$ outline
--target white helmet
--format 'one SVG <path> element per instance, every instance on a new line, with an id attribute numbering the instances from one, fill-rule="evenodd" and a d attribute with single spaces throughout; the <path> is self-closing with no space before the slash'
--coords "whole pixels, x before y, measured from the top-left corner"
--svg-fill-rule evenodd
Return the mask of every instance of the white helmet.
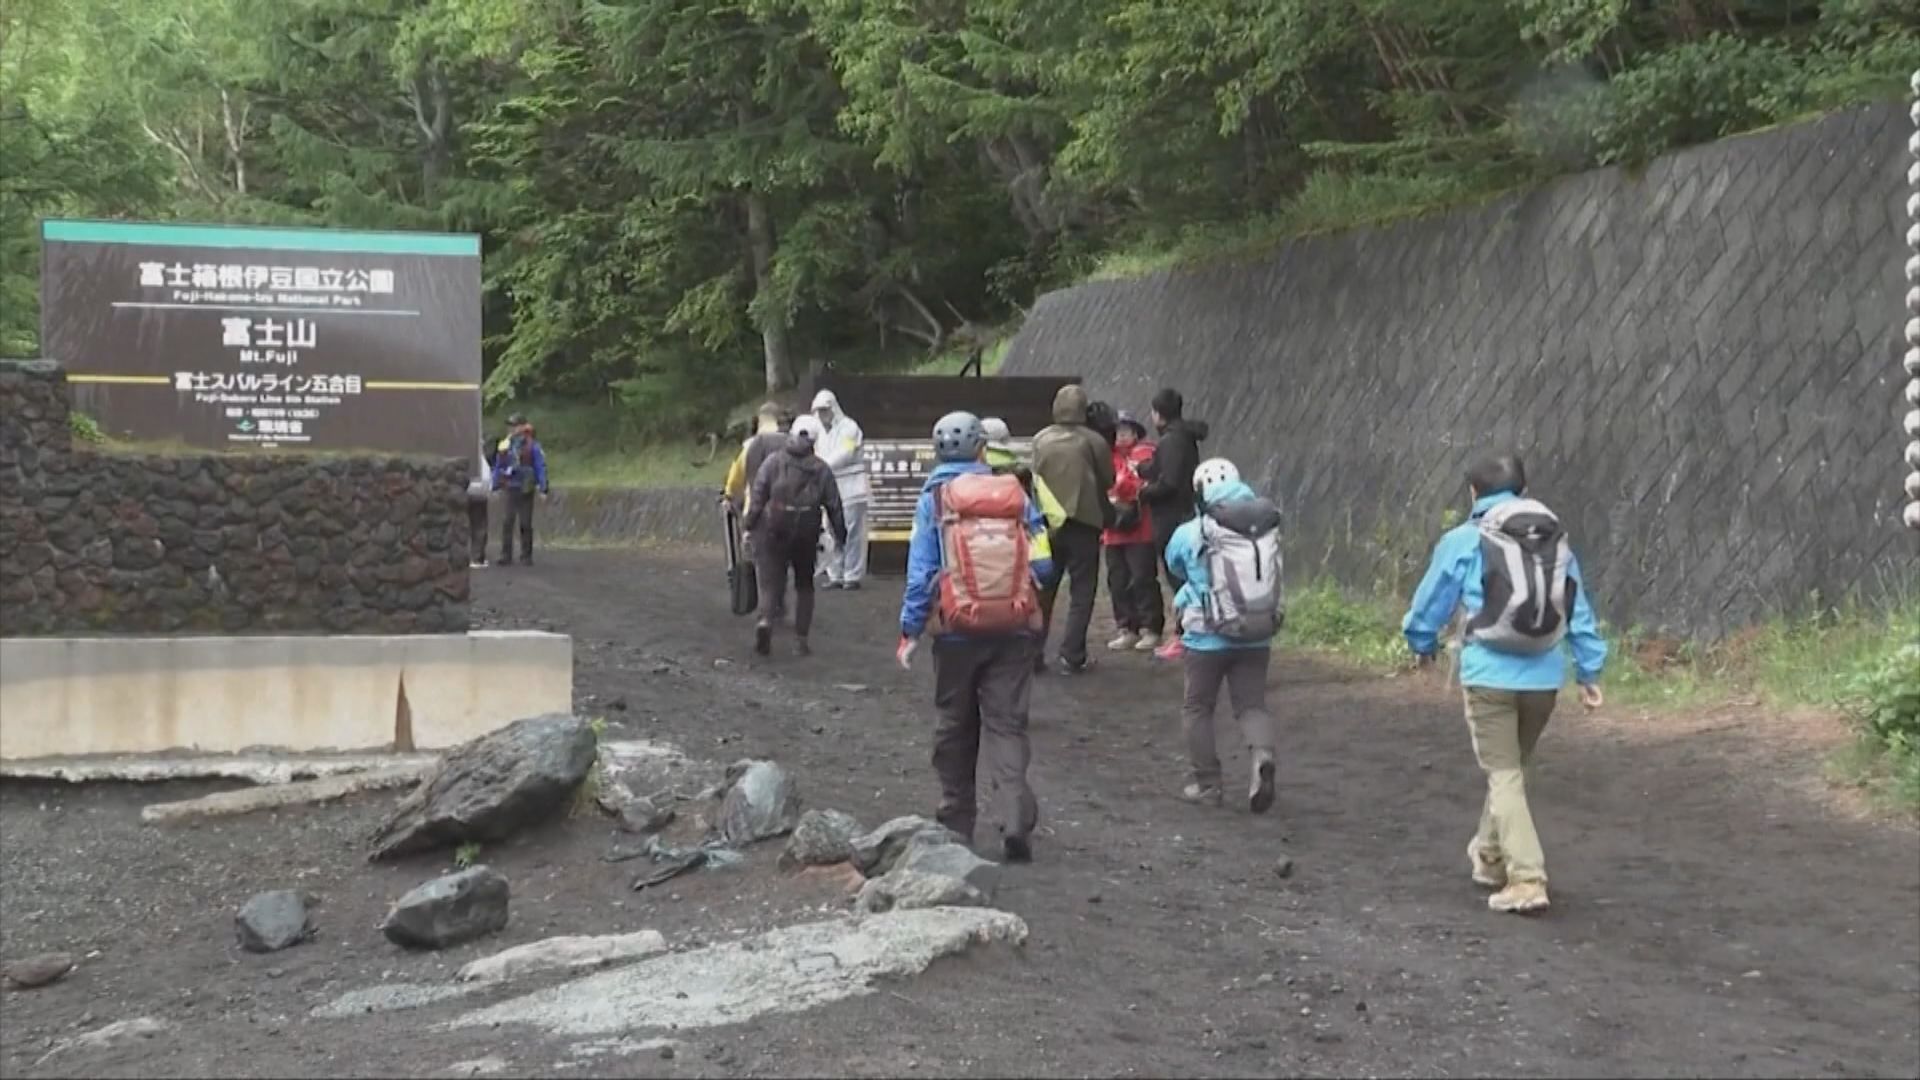
<path id="1" fill-rule="evenodd" d="M 1196 495 L 1202 504 L 1207 502 L 1210 490 L 1217 486 L 1238 482 L 1242 479 L 1237 468 L 1230 460 L 1223 458 L 1213 458 L 1202 463 L 1196 470 L 1193 477 L 1193 484 Z"/>

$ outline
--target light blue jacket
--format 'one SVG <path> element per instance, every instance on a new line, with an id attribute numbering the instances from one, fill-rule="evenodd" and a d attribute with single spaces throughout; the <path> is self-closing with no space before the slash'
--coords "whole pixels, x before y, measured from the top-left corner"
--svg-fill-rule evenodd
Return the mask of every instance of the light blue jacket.
<path id="1" fill-rule="evenodd" d="M 1169 542 L 1165 558 L 1176 578 L 1184 582 L 1177 591 L 1174 601 L 1176 621 L 1184 611 L 1202 608 L 1211 584 L 1202 547 L 1202 520 L 1197 518 L 1178 527 Z M 1184 630 L 1180 639 L 1186 649 L 1201 652 L 1271 648 L 1271 641 L 1235 641 L 1216 634 Z M 1237 481 L 1220 489 L 1206 500 L 1206 506 L 1255 498 L 1257 494 L 1245 483 Z"/>
<path id="2" fill-rule="evenodd" d="M 937 465 L 928 476 L 917 503 L 908 556 L 907 581 L 900 617 L 901 634 L 908 638 L 918 638 L 924 633 L 937 598 L 942 556 L 942 546 L 936 507 L 936 490 L 955 477 L 968 474 L 991 475 L 993 470 L 982 462 L 944 462 Z M 1025 518 L 1031 540 L 1029 550 L 1030 570 L 1037 587 L 1044 586 L 1053 574 L 1050 542 L 1044 517 L 1029 498 L 1025 505 Z M 963 635 L 942 635 L 957 639 Z"/>
<path id="3" fill-rule="evenodd" d="M 1439 637 L 1463 603 L 1470 620 L 1484 604 L 1479 519 L 1492 508 L 1517 496 L 1503 491 L 1475 501 L 1469 521 L 1447 532 L 1435 546 L 1432 560 L 1403 621 L 1403 633 L 1412 651 L 1419 656 L 1433 656 L 1439 648 Z M 1565 648 L 1532 655 L 1502 652 L 1469 641 L 1462 650 L 1460 676 L 1462 686 L 1504 690 L 1558 690 L 1566 683 Z M 1569 576 L 1578 587 L 1565 639 L 1572 648 L 1577 682 L 1586 685 L 1599 681 L 1609 649 L 1600 635 L 1576 557 L 1568 565 Z"/>

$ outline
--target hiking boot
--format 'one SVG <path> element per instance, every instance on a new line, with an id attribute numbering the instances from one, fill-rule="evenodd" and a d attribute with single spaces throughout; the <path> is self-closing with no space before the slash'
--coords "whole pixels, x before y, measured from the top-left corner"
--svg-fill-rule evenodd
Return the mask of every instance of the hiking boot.
<path id="1" fill-rule="evenodd" d="M 1539 912 L 1550 907 L 1545 881 L 1540 881 L 1511 882 L 1488 898 L 1488 907 L 1494 911 L 1519 914 Z"/>
<path id="2" fill-rule="evenodd" d="M 1218 784 L 1203 785 L 1196 782 L 1187 784 L 1180 794 L 1182 799 L 1191 804 L 1219 807 L 1223 805 L 1223 792 Z"/>
<path id="3" fill-rule="evenodd" d="M 804 637 L 796 638 L 793 648 L 795 656 L 804 658 L 810 657 L 812 653 L 808 639 Z"/>
<path id="4" fill-rule="evenodd" d="M 1003 841 L 1003 852 L 1007 863 L 1022 864 L 1030 863 L 1033 857 L 1031 843 L 1027 837 L 1017 836 L 1006 836 Z"/>
<path id="5" fill-rule="evenodd" d="M 1090 657 L 1076 663 L 1063 656 L 1058 660 L 1058 666 L 1061 673 L 1070 676 L 1077 676 L 1089 673 L 1095 666 L 1093 661 Z"/>
<path id="6" fill-rule="evenodd" d="M 489 564 L 487 560 L 483 558 L 476 561 L 470 561 L 470 569 L 477 569 L 488 568 Z"/>
<path id="7" fill-rule="evenodd" d="M 514 564 L 514 559 L 509 556 L 501 559 L 497 565 L 504 567 L 512 567 Z"/>
<path id="8" fill-rule="evenodd" d="M 846 591 L 860 591 L 862 588 L 862 583 L 857 580 L 850 580 L 842 583 L 839 587 Z"/>
<path id="9" fill-rule="evenodd" d="M 1183 659 L 1186 651 L 1181 639 L 1176 636 L 1169 639 L 1162 645 L 1154 651 L 1155 658 L 1164 661 L 1178 661 Z"/>
<path id="10" fill-rule="evenodd" d="M 826 590 L 840 590 L 844 588 L 844 584 L 836 580 L 829 579 L 822 583 L 820 587 Z"/>
<path id="11" fill-rule="evenodd" d="M 1267 812 L 1273 806 L 1276 797 L 1275 786 L 1275 763 L 1271 755 L 1261 755 L 1255 758 L 1250 794 L 1250 808 L 1253 813 L 1260 814 Z"/>
<path id="12" fill-rule="evenodd" d="M 1140 640 L 1140 636 L 1131 631 L 1123 631 L 1107 643 L 1107 648 L 1112 651 L 1128 651 L 1136 648 Z"/>
<path id="13" fill-rule="evenodd" d="M 1137 651 L 1150 653 L 1156 651 L 1162 644 L 1161 635 L 1148 631 L 1139 635 L 1133 647 Z"/>
<path id="14" fill-rule="evenodd" d="M 763 657 L 770 655 L 773 629 L 771 623 L 762 622 L 756 626 L 754 652 Z"/>
<path id="15" fill-rule="evenodd" d="M 1469 843 L 1468 852 L 1471 870 L 1471 877 L 1474 883 L 1483 887 L 1498 890 L 1506 887 L 1507 879 L 1504 860 L 1487 856 L 1477 838 Z"/>

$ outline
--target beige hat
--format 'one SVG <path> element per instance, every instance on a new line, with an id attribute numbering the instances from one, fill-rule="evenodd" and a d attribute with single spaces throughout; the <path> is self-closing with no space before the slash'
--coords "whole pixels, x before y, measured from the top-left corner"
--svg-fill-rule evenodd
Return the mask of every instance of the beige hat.
<path id="1" fill-rule="evenodd" d="M 987 448 L 1000 451 L 1012 451 L 1010 428 L 1002 418 L 984 418 L 980 423 L 987 440 Z"/>

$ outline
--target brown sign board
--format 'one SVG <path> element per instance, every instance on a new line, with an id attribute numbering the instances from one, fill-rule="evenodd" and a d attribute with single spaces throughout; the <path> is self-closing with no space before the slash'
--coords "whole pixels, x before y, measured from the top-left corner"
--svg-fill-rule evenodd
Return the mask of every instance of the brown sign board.
<path id="1" fill-rule="evenodd" d="M 481 266 L 478 237 L 463 235 L 49 220 L 42 223 L 42 353 L 66 367 L 76 406 L 112 437 L 224 451 L 262 450 L 425 454 L 477 461 L 480 446 Z"/>

